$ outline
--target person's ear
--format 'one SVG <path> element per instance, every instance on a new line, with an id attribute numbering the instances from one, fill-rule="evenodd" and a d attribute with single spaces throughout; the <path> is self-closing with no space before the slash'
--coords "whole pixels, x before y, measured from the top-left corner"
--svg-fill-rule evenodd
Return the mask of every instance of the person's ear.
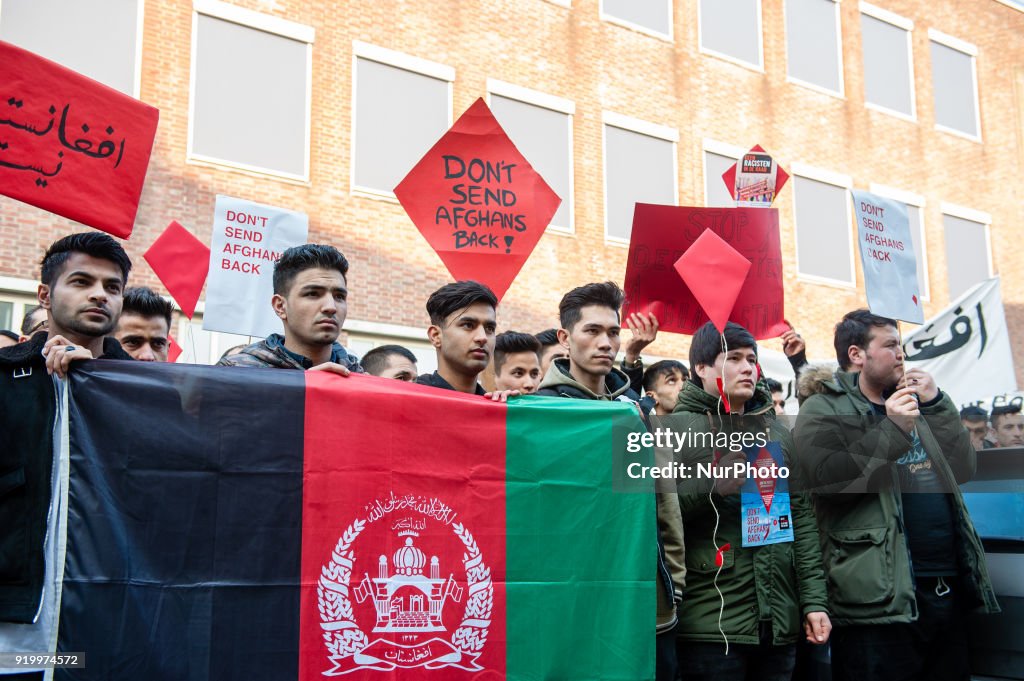
<path id="1" fill-rule="evenodd" d="M 280 319 L 285 320 L 287 319 L 287 304 L 285 298 L 279 294 L 273 294 L 271 301 L 272 307 L 275 313 Z"/>
<path id="2" fill-rule="evenodd" d="M 570 348 L 569 341 L 569 332 L 565 329 L 558 329 L 556 333 L 558 341 L 561 346 L 567 350 L 571 349 Z"/>
<path id="3" fill-rule="evenodd" d="M 427 338 L 435 349 L 440 349 L 442 344 L 442 330 L 438 325 L 431 324 L 427 330 Z"/>
<path id="4" fill-rule="evenodd" d="M 37 299 L 42 309 L 51 310 L 50 285 L 39 283 L 37 290 Z"/>
<path id="5" fill-rule="evenodd" d="M 848 358 L 850 366 L 862 366 L 866 358 L 866 350 L 856 345 L 850 345 L 848 349 Z"/>
<path id="6" fill-rule="evenodd" d="M 697 364 L 694 368 L 695 373 L 699 376 L 704 385 L 714 385 L 716 379 L 718 375 L 713 365 Z"/>

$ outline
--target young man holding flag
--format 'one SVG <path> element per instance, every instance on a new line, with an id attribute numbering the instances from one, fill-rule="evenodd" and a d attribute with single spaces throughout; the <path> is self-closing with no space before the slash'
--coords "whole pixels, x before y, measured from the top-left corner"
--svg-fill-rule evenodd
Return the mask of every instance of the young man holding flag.
<path id="1" fill-rule="evenodd" d="M 630 389 L 630 377 L 613 365 L 621 343 L 621 330 L 619 312 L 625 296 L 620 288 L 612 282 L 586 284 L 565 294 L 559 306 L 561 328 L 557 331 L 559 342 L 568 352 L 568 359 L 554 359 L 536 394 L 579 399 L 639 402 L 639 396 Z M 678 670 L 674 633 L 677 620 L 677 607 L 686 575 L 678 502 L 674 493 L 657 494 L 659 535 L 658 592 L 656 627 L 656 680 L 674 681 Z"/>
<path id="2" fill-rule="evenodd" d="M 53 243 L 43 257 L 38 297 L 42 308 L 48 312 L 48 329 L 15 346 L 0 350 L 0 576 L 0 621 L 30 625 L 40 617 L 41 608 L 53 608 L 52 600 L 45 602 L 44 583 L 53 584 L 45 578 L 52 546 L 47 544 L 48 529 L 55 520 L 50 501 L 53 489 L 54 424 L 57 414 L 54 378 L 65 378 L 73 361 L 95 358 L 131 360 L 114 338 L 109 337 L 121 312 L 123 290 L 132 264 L 122 247 L 112 237 L 95 231 L 70 235 Z M 23 635 L 31 636 L 27 625 Z M 34 641 L 28 637 L 17 641 Z"/>
<path id="3" fill-rule="evenodd" d="M 487 367 L 494 352 L 495 344 L 497 298 L 489 288 L 475 281 L 460 281 L 445 285 L 431 294 L 426 305 L 431 324 L 427 331 L 428 338 L 436 350 L 438 369 L 431 374 L 423 374 L 416 379 L 416 383 L 444 389 L 483 396 L 503 403 L 508 397 L 520 395 L 518 390 L 485 391 L 478 381 L 479 374 Z"/>
<path id="4" fill-rule="evenodd" d="M 337 341 L 347 314 L 347 276 L 349 264 L 344 255 L 331 245 L 305 244 L 286 249 L 274 267 L 272 306 L 284 325 L 284 335 L 272 334 L 266 339 L 247 346 L 237 354 L 221 358 L 217 365 L 273 368 L 326 370 L 343 375 L 362 371 L 357 358 L 349 354 Z"/>

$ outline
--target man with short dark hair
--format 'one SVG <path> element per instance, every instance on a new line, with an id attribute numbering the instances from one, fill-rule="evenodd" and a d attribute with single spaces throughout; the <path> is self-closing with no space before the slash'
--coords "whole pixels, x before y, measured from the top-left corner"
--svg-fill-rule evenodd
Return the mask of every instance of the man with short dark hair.
<path id="1" fill-rule="evenodd" d="M 541 345 L 536 337 L 529 334 L 512 331 L 508 331 L 497 335 L 494 356 L 495 387 L 499 390 L 518 390 L 524 394 L 534 393 L 539 386 L 541 375 L 539 354 Z"/>
<path id="2" fill-rule="evenodd" d="M 619 311 L 624 297 L 620 288 L 612 282 L 586 284 L 564 295 L 559 307 L 561 327 L 557 333 L 559 342 L 568 352 L 568 359 L 554 359 L 543 379 L 537 394 L 592 399 L 639 401 L 639 396 L 631 390 L 629 377 L 614 364 L 621 344 L 621 329 Z"/>
<path id="3" fill-rule="evenodd" d="M 167 362 L 169 346 L 169 335 L 173 308 L 172 304 L 148 287 L 133 287 L 125 290 L 122 310 L 114 335 L 126 352 L 136 360 L 143 361 Z"/>
<path id="4" fill-rule="evenodd" d="M 776 415 L 784 415 L 786 399 L 784 393 L 783 385 L 775 379 L 767 377 L 765 379 L 766 385 L 771 394 L 773 406 Z"/>
<path id="5" fill-rule="evenodd" d="M 540 332 L 535 335 L 540 344 L 541 348 L 539 354 L 541 366 L 541 377 L 545 376 L 552 361 L 558 358 L 567 358 L 568 355 L 564 348 L 559 342 L 556 328 L 551 328 Z"/>
<path id="6" fill-rule="evenodd" d="M 981 407 L 975 405 L 971 405 L 961 409 L 960 414 L 961 423 L 969 433 L 972 445 L 976 451 L 993 447 L 993 444 L 987 439 L 990 433 L 989 420 L 988 413 Z"/>
<path id="7" fill-rule="evenodd" d="M 414 382 L 417 376 L 416 357 L 411 351 L 400 345 L 389 344 L 376 347 L 367 352 L 361 360 L 362 367 L 367 374 L 385 378 L 395 379 L 407 382 Z"/>
<path id="8" fill-rule="evenodd" d="M 730 443 L 746 440 L 758 444 L 757 436 L 765 436 L 780 447 L 789 480 L 791 540 L 749 546 L 741 519 L 746 512 L 739 493 L 747 477 L 694 476 L 682 481 L 679 498 L 688 555 L 699 555 L 689 563 L 702 565 L 701 570 L 689 570 L 678 632 L 684 679 L 697 681 L 757 679 L 767 681 L 789 681 L 793 672 L 797 639 L 803 638 L 819 646 L 827 642 L 831 628 L 817 525 L 809 497 L 801 493 L 800 475 L 791 476 L 796 463 L 791 435 L 777 418 L 767 387 L 758 380 L 758 348 L 753 336 L 744 327 L 728 321 L 722 334 L 710 321 L 695 333 L 690 348 L 691 378 L 681 390 L 671 423 L 674 430 L 703 436 L 680 454 L 681 462 L 692 470 L 711 465 L 725 471 L 748 460 L 740 444 L 721 449 L 713 438 L 726 435 Z M 731 546 L 719 572 L 714 569 L 716 546 Z M 732 644 L 728 657 L 721 653 L 720 626 Z M 761 478 L 766 483 L 776 484 L 774 478 Z M 727 595 L 723 604 L 718 590 Z"/>
<path id="9" fill-rule="evenodd" d="M 643 374 L 643 385 L 645 396 L 654 403 L 654 413 L 660 416 L 671 414 L 675 406 L 678 395 L 684 383 L 689 377 L 689 371 L 683 363 L 676 360 L 662 360 L 651 365 Z"/>
<path id="10" fill-rule="evenodd" d="M 623 401 L 637 404 L 640 397 L 630 388 L 630 379 L 623 371 L 615 367 L 615 358 L 621 344 L 619 311 L 625 295 L 614 282 L 588 284 L 574 289 L 564 295 L 559 306 L 561 327 L 557 333 L 559 342 L 568 352 L 568 358 L 553 360 L 536 394 L 578 399 Z M 658 551 L 658 572 L 656 626 L 656 681 L 674 681 L 678 670 L 674 631 L 677 621 L 677 605 L 686 573 L 681 522 L 677 496 L 673 493 L 657 493 Z"/>
<path id="11" fill-rule="evenodd" d="M 0 590 L 0 622 L 32 623 L 40 607 L 48 547 L 46 539 L 54 480 L 52 476 L 55 419 L 57 412 L 55 393 L 65 388 L 51 376 L 64 378 L 72 362 L 95 357 L 130 360 L 115 339 L 107 337 L 113 329 L 121 312 L 123 291 L 132 264 L 123 249 L 111 236 L 97 232 L 83 232 L 64 237 L 51 245 L 43 259 L 37 297 L 49 316 L 48 332 L 34 334 L 29 341 L 0 350 L 0 478 L 8 477 L 9 493 L 0 493 Z"/>
<path id="12" fill-rule="evenodd" d="M 993 407 L 991 419 L 993 431 L 997 447 L 1019 447 L 1024 446 L 1024 416 L 1020 404 L 1013 404 Z"/>
<path id="13" fill-rule="evenodd" d="M 26 310 L 21 324 L 19 342 L 24 342 L 37 332 L 41 330 L 46 330 L 48 326 L 48 315 L 46 310 L 40 305 L 36 305 Z"/>
<path id="14" fill-rule="evenodd" d="M 496 391 L 488 394 L 478 382 L 479 375 L 489 364 L 495 344 L 497 298 L 489 288 L 475 281 L 458 281 L 443 286 L 431 294 L 426 303 L 426 308 L 430 321 L 427 336 L 436 351 L 438 368 L 434 373 L 418 376 L 416 383 L 448 390 L 484 396 L 497 401 L 507 401 L 508 397 L 520 395 L 518 391 Z"/>
<path id="15" fill-rule="evenodd" d="M 802 404 L 795 433 L 800 459 L 813 487 L 835 626 L 832 639 L 832 665 L 835 681 L 915 679 L 958 680 L 969 678 L 967 616 L 970 611 L 999 612 L 987 571 L 985 554 L 958 486 L 975 475 L 977 456 L 952 400 L 939 390 L 930 374 L 920 369 L 906 370 L 896 322 L 861 309 L 846 314 L 835 329 L 835 347 L 841 370 Z"/>
<path id="16" fill-rule="evenodd" d="M 347 276 L 349 264 L 344 255 L 331 245 L 305 244 L 286 249 L 274 267 L 272 305 L 284 328 L 284 335 L 272 334 L 266 339 L 245 347 L 238 354 L 222 357 L 217 364 L 223 366 L 265 367 L 306 370 L 327 370 L 347 376 L 350 371 L 362 372 L 357 358 L 349 354 L 337 341 L 347 314 Z"/>

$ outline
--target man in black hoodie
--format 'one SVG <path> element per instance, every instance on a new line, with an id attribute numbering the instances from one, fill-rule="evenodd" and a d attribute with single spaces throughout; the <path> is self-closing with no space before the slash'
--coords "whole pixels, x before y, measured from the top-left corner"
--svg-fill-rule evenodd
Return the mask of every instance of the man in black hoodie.
<path id="1" fill-rule="evenodd" d="M 97 231 L 70 235 L 52 244 L 42 262 L 38 301 L 48 314 L 48 329 L 39 331 L 24 343 L 0 350 L 0 622 L 31 623 L 37 617 L 43 593 L 45 563 L 44 548 L 51 495 L 54 425 L 57 411 L 55 396 L 62 387 L 53 380 L 64 377 L 73 361 L 95 358 L 131 359 L 114 338 L 108 336 L 113 330 L 121 313 L 123 293 L 131 263 L 123 248 L 112 238 Z"/>

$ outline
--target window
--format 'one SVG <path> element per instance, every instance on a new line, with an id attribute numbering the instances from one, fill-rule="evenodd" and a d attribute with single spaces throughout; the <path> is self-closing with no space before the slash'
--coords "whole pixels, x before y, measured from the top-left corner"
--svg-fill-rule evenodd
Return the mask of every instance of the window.
<path id="1" fill-rule="evenodd" d="M 944 204 L 942 208 L 947 266 L 947 277 L 950 299 L 953 300 L 978 283 L 990 278 L 992 274 L 988 227 L 990 219 L 987 215 Z"/>
<path id="2" fill-rule="evenodd" d="M 601 0 L 601 18 L 616 23 L 664 38 L 672 39 L 672 0 Z"/>
<path id="3" fill-rule="evenodd" d="M 882 185 L 871 184 L 870 192 L 903 203 L 907 211 L 910 236 L 917 264 L 917 276 L 921 299 L 930 300 L 930 291 L 926 235 L 923 215 L 924 197 L 913 193 Z"/>
<path id="4" fill-rule="evenodd" d="M 797 272 L 799 276 L 815 281 L 853 287 L 855 283 L 849 197 L 848 189 L 851 185 L 851 178 L 805 168 L 801 169 L 798 164 L 793 164 Z"/>
<path id="5" fill-rule="evenodd" d="M 309 180 L 310 87 L 313 29 L 308 27 L 211 0 L 196 0 L 193 28 L 192 93 L 189 139 L 189 159 L 211 162 L 259 172 L 266 172 L 298 180 Z"/>
<path id="6" fill-rule="evenodd" d="M 913 119 L 915 115 L 911 44 L 910 37 L 914 23 L 883 10 L 861 3 L 861 19 L 864 71 L 865 102 L 869 105 Z"/>
<path id="7" fill-rule="evenodd" d="M 843 94 L 843 85 L 839 23 L 839 7 L 836 0 L 786 0 L 785 11 L 788 74 L 791 80 L 837 94 Z"/>
<path id="8" fill-rule="evenodd" d="M 974 46 L 929 29 L 936 126 L 941 129 L 962 133 L 973 138 L 979 138 L 978 105 L 975 61 L 977 52 Z"/>
<path id="9" fill-rule="evenodd" d="M 17 332 L 12 324 L 14 303 L 13 302 L 0 300 L 0 330 L 11 330 Z"/>
<path id="10" fill-rule="evenodd" d="M 562 200 L 550 224 L 550 229 L 571 232 L 573 228 L 572 116 L 575 108 L 572 102 L 497 81 L 489 80 L 490 106 L 495 116 L 519 150 Z"/>
<path id="11" fill-rule="evenodd" d="M 393 189 L 451 125 L 451 83 L 454 79 L 454 69 L 404 54 L 362 43 L 355 42 L 354 109 L 353 190 L 393 198 Z"/>
<path id="12" fill-rule="evenodd" d="M 139 69 L 143 7 L 142 0 L 3 0 L 0 16 L 0 38 L 36 53 L 132 96 L 138 96 Z"/>
<path id="13" fill-rule="evenodd" d="M 721 176 L 731 167 L 735 165 L 738 159 L 743 153 L 742 149 L 732 147 L 709 140 L 704 140 L 704 206 L 709 207 L 716 207 L 731 208 L 736 206 L 735 202 L 727 187 Z"/>
<path id="14" fill-rule="evenodd" d="M 677 200 L 676 181 L 676 156 L 675 145 L 678 140 L 678 130 L 605 112 L 604 117 L 605 214 L 605 233 L 608 240 L 619 243 L 628 241 L 631 232 L 635 203 L 675 204 Z"/>
<path id="15" fill-rule="evenodd" d="M 699 12 L 699 29 L 701 50 L 759 70 L 763 68 L 761 33 L 761 0 L 700 0 L 698 8 Z"/>

